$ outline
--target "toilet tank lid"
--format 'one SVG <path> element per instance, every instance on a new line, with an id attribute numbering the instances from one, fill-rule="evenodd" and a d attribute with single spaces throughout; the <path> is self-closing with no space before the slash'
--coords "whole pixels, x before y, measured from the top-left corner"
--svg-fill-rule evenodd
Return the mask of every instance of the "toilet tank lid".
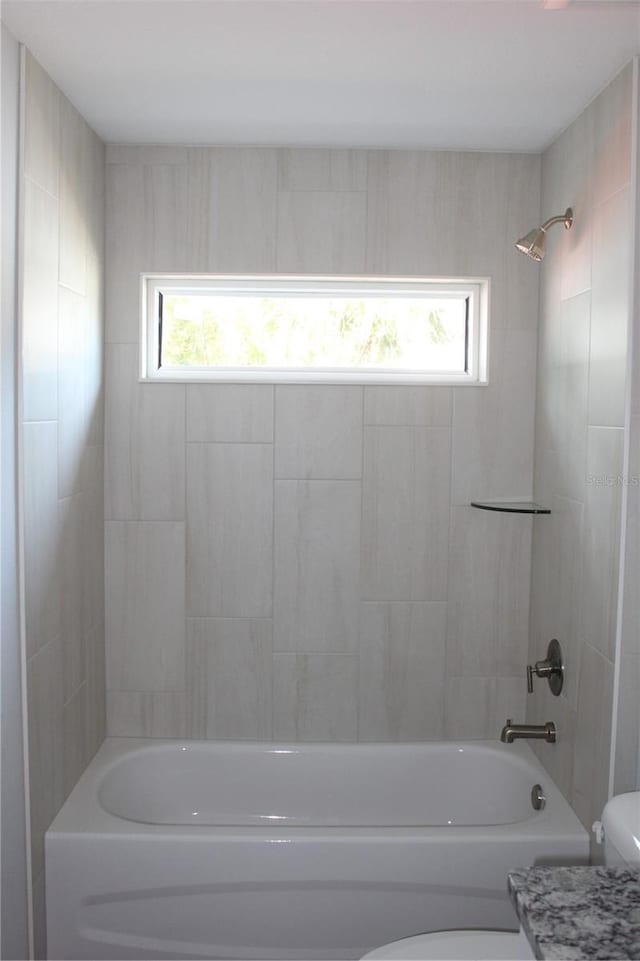
<path id="1" fill-rule="evenodd" d="M 606 804 L 602 816 L 602 822 L 606 839 L 613 844 L 621 856 L 629 863 L 640 863 L 640 791 L 617 795 Z"/>

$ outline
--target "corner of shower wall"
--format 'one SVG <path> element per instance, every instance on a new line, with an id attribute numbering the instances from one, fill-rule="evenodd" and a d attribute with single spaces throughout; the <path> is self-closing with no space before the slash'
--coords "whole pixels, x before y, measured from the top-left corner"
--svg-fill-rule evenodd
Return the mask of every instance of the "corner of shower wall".
<path id="1" fill-rule="evenodd" d="M 640 577 L 640 332 L 638 328 L 640 300 L 640 152 L 637 146 L 640 121 L 640 62 L 637 56 L 634 61 L 633 88 L 633 139 L 631 209 L 633 218 L 632 267 L 630 282 L 630 341 L 626 421 L 625 497 L 623 505 L 623 535 L 620 555 L 622 572 L 618 611 L 619 625 L 616 654 L 613 719 L 612 752 L 610 770 L 610 794 L 614 795 L 640 789 L 640 603 L 638 593 Z"/>
<path id="2" fill-rule="evenodd" d="M 631 214 L 633 133 L 634 67 L 630 62 L 548 149 L 542 157 L 542 218 L 571 206 L 574 210 L 574 227 L 549 236 L 549 246 L 541 275 L 534 479 L 534 497 L 553 511 L 534 526 L 533 541 L 529 661 L 540 660 L 551 637 L 560 639 L 565 656 L 565 687 L 560 697 L 552 697 L 546 684 L 539 680 L 527 704 L 527 718 L 534 723 L 554 719 L 560 733 L 556 746 L 536 745 L 536 752 L 587 828 L 599 816 L 608 795 L 611 725 L 615 672 L 622 511 L 625 494 L 625 438 L 628 431 L 626 409 L 630 271 L 634 218 Z"/>
<path id="3" fill-rule="evenodd" d="M 105 736 L 103 518 L 103 376 L 104 225 L 105 146 L 26 48 L 23 48 L 23 88 L 20 227 L 20 354 L 18 398 L 21 531 L 22 551 L 23 641 L 26 665 L 34 935 L 36 957 L 45 952 L 44 915 L 44 833 Z"/>
<path id="4" fill-rule="evenodd" d="M 1 116 L 2 228 L 1 248 L 2 274 L 1 303 L 0 390 L 1 446 L 0 450 L 1 534 L 0 666 L 2 714 L 1 737 L 1 833 L 2 865 L 0 895 L 1 915 L 1 936 L 0 955 L 4 958 L 26 958 L 28 954 L 28 882 L 24 768 L 23 687 L 19 624 L 16 459 L 16 383 L 17 253 L 20 56 L 18 42 L 2 22 L 1 84 L 2 102 Z"/>

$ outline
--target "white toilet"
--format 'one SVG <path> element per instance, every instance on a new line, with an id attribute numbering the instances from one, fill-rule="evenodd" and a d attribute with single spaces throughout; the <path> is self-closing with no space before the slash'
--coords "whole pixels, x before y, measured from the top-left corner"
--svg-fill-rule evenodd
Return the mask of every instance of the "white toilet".
<path id="1" fill-rule="evenodd" d="M 398 961 L 434 961 L 493 961 L 531 959 L 535 956 L 524 934 L 485 930 L 453 930 L 420 935 L 399 940 L 382 946 L 365 955 L 363 959 L 394 959 Z M 598 842 L 604 838 L 604 862 L 608 865 L 640 864 L 640 791 L 616 796 L 608 802 L 602 814 L 602 822 L 596 822 L 594 829 Z"/>

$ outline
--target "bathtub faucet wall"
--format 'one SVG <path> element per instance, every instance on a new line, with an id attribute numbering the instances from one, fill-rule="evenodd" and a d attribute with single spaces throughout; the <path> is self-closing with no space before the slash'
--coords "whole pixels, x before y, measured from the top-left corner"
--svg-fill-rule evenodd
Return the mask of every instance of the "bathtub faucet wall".
<path id="1" fill-rule="evenodd" d="M 524 738 L 539 739 L 543 739 L 549 743 L 556 743 L 556 728 L 554 722 L 549 721 L 541 725 L 513 724 L 511 719 L 507 719 L 506 725 L 503 728 L 500 736 L 500 740 L 505 743 L 512 743 L 514 740 Z"/>

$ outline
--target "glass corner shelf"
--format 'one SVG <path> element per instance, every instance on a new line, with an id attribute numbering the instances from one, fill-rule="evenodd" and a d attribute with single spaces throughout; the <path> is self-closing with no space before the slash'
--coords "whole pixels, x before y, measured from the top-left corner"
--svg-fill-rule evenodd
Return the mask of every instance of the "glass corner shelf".
<path id="1" fill-rule="evenodd" d="M 531 501 L 472 501 L 470 506 L 477 509 L 499 512 L 523 514 L 550 514 L 551 510 Z"/>

